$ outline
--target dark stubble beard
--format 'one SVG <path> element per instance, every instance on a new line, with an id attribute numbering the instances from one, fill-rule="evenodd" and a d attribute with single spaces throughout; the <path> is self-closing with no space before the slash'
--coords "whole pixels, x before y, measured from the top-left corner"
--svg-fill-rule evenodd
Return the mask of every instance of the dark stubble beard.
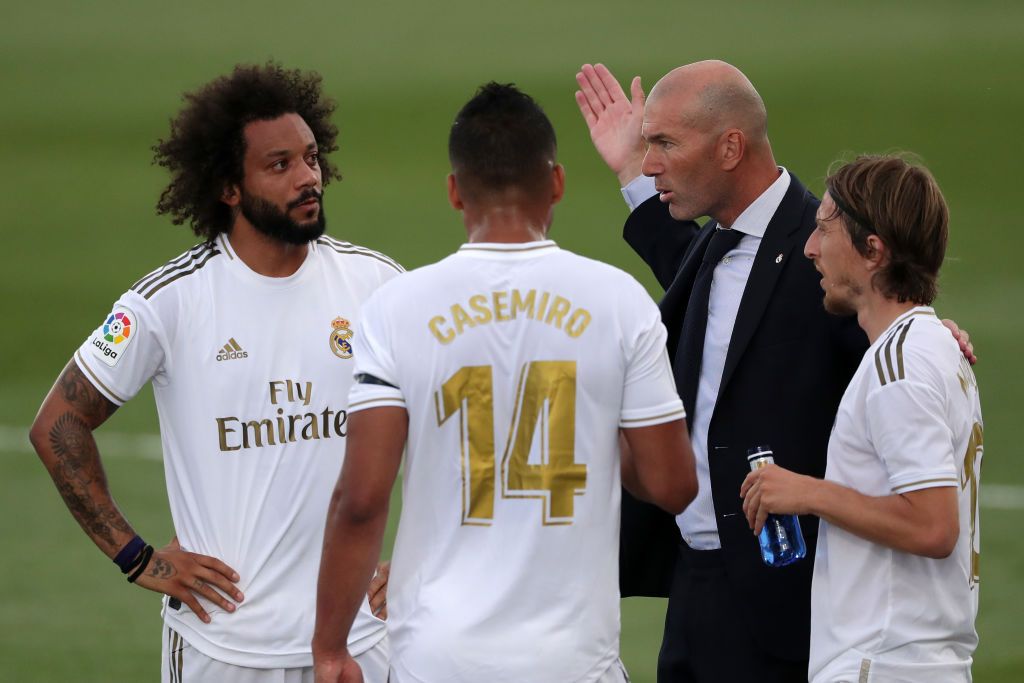
<path id="1" fill-rule="evenodd" d="M 322 201 L 322 194 L 312 189 L 307 189 L 295 200 L 288 204 L 285 211 L 281 211 L 277 206 L 261 197 L 242 192 L 239 208 L 243 216 L 261 233 L 280 242 L 296 245 L 303 245 L 315 240 L 325 232 L 326 222 Z M 317 217 L 308 223 L 300 223 L 292 219 L 287 212 L 311 198 L 316 198 L 320 204 Z"/>
<path id="2" fill-rule="evenodd" d="M 842 299 L 836 296 L 830 296 L 826 293 L 824 297 L 824 306 L 827 312 L 834 315 L 845 316 L 855 315 L 858 311 L 854 306 L 849 299 Z M 862 288 L 856 284 L 845 280 L 842 280 L 838 282 L 848 289 L 852 297 L 859 297 L 862 293 Z"/>

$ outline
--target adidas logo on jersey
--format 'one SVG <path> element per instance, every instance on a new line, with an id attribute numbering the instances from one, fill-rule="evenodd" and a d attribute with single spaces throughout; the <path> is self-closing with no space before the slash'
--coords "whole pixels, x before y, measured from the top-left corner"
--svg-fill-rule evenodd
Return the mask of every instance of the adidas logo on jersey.
<path id="1" fill-rule="evenodd" d="M 248 353 L 241 348 L 234 338 L 230 338 L 227 344 L 225 344 L 223 348 L 218 351 L 216 358 L 217 361 L 224 361 L 234 359 L 248 358 Z"/>

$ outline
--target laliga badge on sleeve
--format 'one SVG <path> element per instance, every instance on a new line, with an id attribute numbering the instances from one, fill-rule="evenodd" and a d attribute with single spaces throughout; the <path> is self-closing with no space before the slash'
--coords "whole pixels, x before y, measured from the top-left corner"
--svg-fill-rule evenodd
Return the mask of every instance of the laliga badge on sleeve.
<path id="1" fill-rule="evenodd" d="M 111 367 L 115 366 L 131 342 L 138 334 L 137 318 L 134 313 L 123 307 L 116 307 L 92 336 L 89 341 L 92 353 L 95 357 Z"/>

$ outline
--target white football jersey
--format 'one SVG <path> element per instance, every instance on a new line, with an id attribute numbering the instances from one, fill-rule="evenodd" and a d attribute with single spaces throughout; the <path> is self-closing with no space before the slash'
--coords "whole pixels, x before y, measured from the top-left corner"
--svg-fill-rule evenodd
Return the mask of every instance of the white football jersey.
<path id="1" fill-rule="evenodd" d="M 956 487 L 959 503 L 959 538 L 953 553 L 946 559 L 930 559 L 878 545 L 821 521 L 812 586 L 812 624 L 809 674 L 814 681 L 853 680 L 897 680 L 941 682 L 970 680 L 970 667 L 978 639 L 974 624 L 978 606 L 978 568 L 979 546 L 978 490 L 982 456 L 983 426 L 977 385 L 972 370 L 951 335 L 929 307 L 917 307 L 900 316 L 869 348 L 843 397 L 829 443 L 826 478 L 870 496 L 899 494 L 931 487 Z"/>
<path id="2" fill-rule="evenodd" d="M 647 426 L 684 418 L 665 350 L 666 334 L 653 300 L 633 278 L 612 267 L 559 249 L 553 241 L 522 244 L 468 244 L 441 262 L 411 272 L 383 286 L 367 303 L 357 329 L 363 343 L 355 369 L 394 386 L 357 382 L 350 395 L 350 412 L 380 406 L 404 406 L 409 414 L 409 440 L 403 475 L 403 507 L 391 570 L 388 624 L 394 681 L 570 683 L 595 680 L 617 660 L 619 643 L 618 542 L 620 507 L 619 428 Z"/>
<path id="3" fill-rule="evenodd" d="M 74 355 L 77 363 L 100 391 L 118 405 L 133 397 L 147 381 L 152 381 L 160 425 L 169 502 L 176 533 L 183 549 L 219 558 L 237 571 L 245 600 L 230 614 L 201 599 L 213 622 L 205 625 L 185 606 L 164 606 L 164 621 L 207 657 L 255 669 L 310 666 L 317 579 L 328 502 L 341 467 L 345 447 L 347 394 L 352 381 L 352 367 L 364 344 L 353 328 L 370 293 L 403 270 L 385 255 L 324 236 L 311 244 L 303 265 L 290 277 L 269 278 L 248 269 L 223 235 L 192 249 L 139 281 L 117 301 L 113 311 Z M 365 601 L 349 641 L 353 654 L 368 649 L 384 635 L 384 623 L 372 616 Z"/>

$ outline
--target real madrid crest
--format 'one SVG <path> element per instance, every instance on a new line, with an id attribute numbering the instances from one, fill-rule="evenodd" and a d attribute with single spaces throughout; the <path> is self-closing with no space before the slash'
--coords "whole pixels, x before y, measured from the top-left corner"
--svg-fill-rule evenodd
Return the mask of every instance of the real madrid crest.
<path id="1" fill-rule="evenodd" d="M 329 341 L 331 349 L 336 356 L 343 359 L 351 359 L 353 355 L 353 348 L 350 340 L 354 334 L 350 328 L 351 324 L 348 320 L 342 317 L 337 317 L 331 322 L 332 328 Z"/>

